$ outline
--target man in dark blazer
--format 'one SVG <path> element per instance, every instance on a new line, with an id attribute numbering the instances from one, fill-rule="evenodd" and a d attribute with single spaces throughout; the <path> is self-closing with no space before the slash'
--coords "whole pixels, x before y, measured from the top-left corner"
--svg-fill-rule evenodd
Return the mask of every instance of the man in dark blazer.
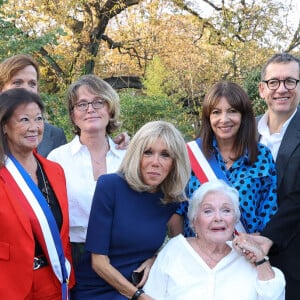
<path id="1" fill-rule="evenodd" d="M 278 194 L 278 203 L 279 207 L 278 211 L 271 219 L 261 234 L 261 235 L 267 238 L 262 238 L 265 248 L 266 253 L 269 253 L 271 264 L 281 269 L 285 275 L 286 281 L 286 300 L 298 300 L 300 296 L 300 110 L 299 106 L 300 96 L 300 87 L 299 83 L 300 73 L 300 60 L 292 55 L 285 53 L 275 55 L 268 60 L 262 71 L 259 87 L 260 96 L 265 100 L 268 107 L 267 111 L 258 122 L 258 132 L 260 136 L 260 142 L 268 146 L 272 153 L 276 162 Z"/>
<path id="2" fill-rule="evenodd" d="M 67 142 L 66 137 L 63 130 L 62 129 L 45 122 L 43 138 L 37 149 L 38 153 L 45 157 L 49 154 L 50 151 L 64 144 Z"/>

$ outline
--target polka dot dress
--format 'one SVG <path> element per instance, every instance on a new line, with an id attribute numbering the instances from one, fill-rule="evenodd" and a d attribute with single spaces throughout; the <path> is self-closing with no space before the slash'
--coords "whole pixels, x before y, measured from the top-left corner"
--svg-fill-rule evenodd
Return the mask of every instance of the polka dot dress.
<path id="1" fill-rule="evenodd" d="M 250 165 L 247 153 L 234 162 L 232 166 L 227 170 L 220 153 L 215 143 L 214 142 L 215 155 L 220 167 L 226 176 L 230 184 L 239 191 L 240 197 L 240 206 L 242 218 L 242 222 L 246 228 L 247 232 L 252 233 L 257 232 L 261 232 L 271 217 L 277 210 L 276 181 L 276 175 L 275 166 L 271 152 L 267 147 L 261 144 L 258 144 L 259 153 L 258 154 L 257 160 L 254 164 Z M 184 216 L 184 232 L 185 236 L 194 236 L 194 234 L 190 227 L 187 219 L 188 201 L 182 203 L 177 212 L 180 215 Z M 186 191 L 189 198 L 191 197 L 193 193 L 201 184 L 193 172 L 192 172 Z"/>

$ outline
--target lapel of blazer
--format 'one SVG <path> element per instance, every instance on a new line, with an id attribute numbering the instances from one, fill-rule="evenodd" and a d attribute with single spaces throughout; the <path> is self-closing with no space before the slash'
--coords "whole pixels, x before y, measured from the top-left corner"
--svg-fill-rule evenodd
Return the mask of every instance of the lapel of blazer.
<path id="1" fill-rule="evenodd" d="M 40 143 L 37 148 L 39 150 L 46 147 L 50 144 L 50 146 L 52 142 L 51 133 L 51 128 L 48 123 L 45 122 L 44 125 L 44 129 L 42 141 Z"/>
<path id="2" fill-rule="evenodd" d="M 288 163 L 291 158 L 292 154 L 297 146 L 299 145 L 300 141 L 300 108 L 298 107 L 296 114 L 295 114 L 287 128 L 280 145 L 276 161 L 277 178 L 278 186 L 280 185 L 282 179 L 285 172 L 285 169 Z"/>
<path id="3" fill-rule="evenodd" d="M 24 211 L 24 209 L 20 203 L 21 202 L 17 199 L 20 197 L 25 197 L 21 190 L 9 172 L 4 166 L 0 170 L 0 176 L 1 180 L 3 183 L 3 187 L 0 188 L 2 188 L 6 191 L 7 195 L 7 199 L 6 200 L 1 202 L 2 207 L 7 207 L 7 209 L 13 209 L 18 218 L 16 218 L 15 222 L 15 226 L 19 226 L 16 224 L 18 224 L 23 227 L 30 238 L 32 238 L 32 230 L 30 222 L 28 216 Z M 6 179 L 7 176 L 10 176 L 14 182 L 13 183 L 9 182 Z"/>

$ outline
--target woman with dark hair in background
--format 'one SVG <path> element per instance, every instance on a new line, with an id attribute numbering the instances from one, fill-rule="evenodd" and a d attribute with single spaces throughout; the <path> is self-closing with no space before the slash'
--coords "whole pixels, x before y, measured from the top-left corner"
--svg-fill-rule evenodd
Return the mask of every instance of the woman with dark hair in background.
<path id="1" fill-rule="evenodd" d="M 237 84 L 229 81 L 221 81 L 212 86 L 206 95 L 202 107 L 202 118 L 199 138 L 192 142 L 188 143 L 190 154 L 191 165 L 193 171 L 188 186 L 187 196 L 191 197 L 193 193 L 200 185 L 208 180 L 219 178 L 224 180 L 239 191 L 240 198 L 241 220 L 242 226 L 240 230 L 250 233 L 261 232 L 277 210 L 276 179 L 275 164 L 270 149 L 256 141 L 256 123 L 250 99 L 244 89 Z M 188 204 L 186 201 L 177 213 L 185 217 L 185 236 L 195 236 L 188 224 L 186 216 Z"/>

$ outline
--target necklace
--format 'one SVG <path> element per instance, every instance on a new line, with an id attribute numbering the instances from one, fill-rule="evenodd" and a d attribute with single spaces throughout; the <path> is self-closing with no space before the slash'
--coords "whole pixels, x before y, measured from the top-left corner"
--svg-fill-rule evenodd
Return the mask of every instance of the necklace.
<path id="1" fill-rule="evenodd" d="M 37 162 L 35 166 L 35 164 L 31 165 L 34 167 L 32 168 L 33 167 L 29 168 L 26 168 L 24 167 L 29 176 L 32 177 L 34 173 L 35 175 L 37 171 Z"/>
<path id="2" fill-rule="evenodd" d="M 49 197 L 49 193 L 47 185 L 47 181 L 46 181 L 44 173 L 42 168 L 38 160 L 36 160 L 37 162 L 37 166 L 41 175 L 43 182 L 43 186 L 41 190 L 41 191 L 45 198 L 47 202 L 49 207 L 51 207 L 51 202 Z"/>
<path id="3" fill-rule="evenodd" d="M 230 161 L 232 161 L 232 160 L 229 156 L 229 158 L 225 160 L 220 160 L 225 164 L 226 164 Z"/>

